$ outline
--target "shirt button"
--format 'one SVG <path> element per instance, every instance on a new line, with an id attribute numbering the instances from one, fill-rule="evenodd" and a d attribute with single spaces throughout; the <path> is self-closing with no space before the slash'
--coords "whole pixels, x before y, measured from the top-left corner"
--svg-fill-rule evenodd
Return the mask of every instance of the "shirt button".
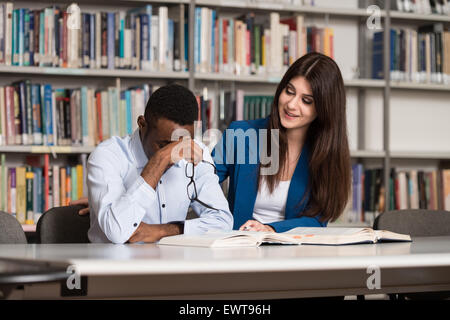
<path id="1" fill-rule="evenodd" d="M 137 225 L 137 223 L 134 223 L 133 226 L 136 227 Z"/>
<path id="2" fill-rule="evenodd" d="M 162 184 L 162 180 L 160 180 L 160 184 Z"/>
<path id="3" fill-rule="evenodd" d="M 165 208 L 165 204 L 162 204 L 162 208 Z"/>

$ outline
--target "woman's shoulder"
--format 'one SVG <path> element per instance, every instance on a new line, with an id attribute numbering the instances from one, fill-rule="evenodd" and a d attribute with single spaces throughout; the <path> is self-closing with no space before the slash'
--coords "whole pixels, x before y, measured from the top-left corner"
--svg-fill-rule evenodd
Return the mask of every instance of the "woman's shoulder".
<path id="1" fill-rule="evenodd" d="M 268 123 L 269 117 L 265 118 L 263 118 L 252 120 L 242 120 L 234 121 L 229 125 L 228 129 L 235 129 L 233 130 L 240 129 L 245 130 L 253 128 L 255 129 L 266 128 Z"/>

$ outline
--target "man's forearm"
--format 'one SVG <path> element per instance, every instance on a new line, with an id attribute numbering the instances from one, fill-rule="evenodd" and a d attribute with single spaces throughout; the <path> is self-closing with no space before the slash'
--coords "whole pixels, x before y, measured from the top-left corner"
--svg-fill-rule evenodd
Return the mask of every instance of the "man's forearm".
<path id="1" fill-rule="evenodd" d="M 177 224 L 173 223 L 165 224 L 147 224 L 141 222 L 141 223 L 129 240 L 130 243 L 137 242 L 154 242 L 158 241 L 162 238 L 168 236 L 178 235 L 183 233 L 183 224 Z"/>

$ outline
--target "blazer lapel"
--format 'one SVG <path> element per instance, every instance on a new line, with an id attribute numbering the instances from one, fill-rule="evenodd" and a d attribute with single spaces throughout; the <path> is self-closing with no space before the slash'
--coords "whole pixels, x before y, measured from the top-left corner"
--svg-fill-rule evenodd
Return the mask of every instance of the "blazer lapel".
<path id="1" fill-rule="evenodd" d="M 289 188 L 285 212 L 285 219 L 289 219 L 298 217 L 298 213 L 302 211 L 305 207 L 308 199 L 303 202 L 301 206 L 297 206 L 303 198 L 305 193 L 308 182 L 308 175 L 309 170 L 308 166 L 309 158 L 309 148 L 307 144 L 305 144 L 293 175 Z"/>

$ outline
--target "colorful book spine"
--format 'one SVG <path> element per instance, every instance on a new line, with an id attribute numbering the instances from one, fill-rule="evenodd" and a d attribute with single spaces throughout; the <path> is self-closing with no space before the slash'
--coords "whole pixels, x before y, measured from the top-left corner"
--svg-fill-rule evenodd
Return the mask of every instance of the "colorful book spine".
<path id="1" fill-rule="evenodd" d="M 17 194 L 16 205 L 16 217 L 18 221 L 22 224 L 25 224 L 26 220 L 26 206 L 27 202 L 26 193 L 26 168 L 24 167 L 17 167 L 16 170 L 16 189 Z"/>
<path id="2" fill-rule="evenodd" d="M 25 224 L 29 224 L 30 225 L 34 224 L 34 219 L 33 202 L 34 188 L 33 190 L 34 185 L 34 181 L 35 177 L 33 172 L 31 168 L 27 168 L 26 177 L 26 211 Z"/>

